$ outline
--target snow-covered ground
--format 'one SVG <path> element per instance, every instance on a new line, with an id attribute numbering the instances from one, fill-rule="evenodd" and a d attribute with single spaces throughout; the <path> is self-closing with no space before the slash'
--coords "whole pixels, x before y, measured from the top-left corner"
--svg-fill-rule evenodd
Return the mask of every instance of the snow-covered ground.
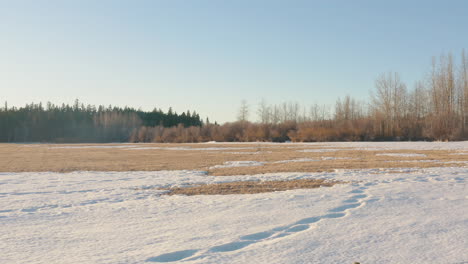
<path id="1" fill-rule="evenodd" d="M 265 164 L 265 162 L 251 161 L 228 161 L 226 162 L 225 162 L 221 165 L 217 165 L 210 167 L 210 169 L 223 168 L 239 167 L 252 166 L 261 166 Z"/>
<path id="2" fill-rule="evenodd" d="M 340 170 L 330 173 L 282 173 L 241 176 L 209 176 L 203 171 L 114 172 L 31 173 L 0 173 L 0 263 L 146 263 L 169 262 L 198 263 L 352 263 L 356 261 L 363 263 L 468 263 L 468 168 L 462 167 L 444 168 L 404 169 L 396 173 L 393 169 Z M 157 187 L 185 186 L 195 184 L 245 180 L 278 180 L 320 178 L 346 181 L 350 183 L 314 189 L 243 195 L 167 196 Z"/>
<path id="3" fill-rule="evenodd" d="M 310 149 L 298 150 L 298 152 L 333 152 L 341 150 L 339 149 L 331 149 L 322 148 L 318 149 Z"/>
<path id="4" fill-rule="evenodd" d="M 320 157 L 320 159 L 301 158 L 288 160 L 282 160 L 270 162 L 248 161 L 227 161 L 220 165 L 217 165 L 209 167 L 209 169 L 227 168 L 238 167 L 239 167 L 262 166 L 269 163 L 272 164 L 283 164 L 287 163 L 306 162 L 316 162 L 324 160 L 343 160 L 354 159 L 356 158 L 342 157 Z"/>
<path id="5" fill-rule="evenodd" d="M 385 156 L 402 157 L 426 157 L 426 155 L 424 154 L 408 153 L 379 153 L 381 154 L 376 154 L 376 156 Z"/>
<path id="6" fill-rule="evenodd" d="M 326 149 L 327 148 L 333 149 L 334 148 L 346 148 L 362 150 L 417 150 L 463 150 L 468 151 L 468 141 L 441 142 L 409 141 L 402 141 L 400 142 L 328 142 L 284 143 L 260 142 L 245 142 L 241 145 L 270 146 L 274 147 L 280 146 L 284 146 L 288 148 L 305 147 L 312 147 L 316 148 L 318 147 Z M 212 144 L 237 145 L 240 143 L 232 142 L 211 142 L 209 143 L 199 143 L 202 144 Z"/>
<path id="7" fill-rule="evenodd" d="M 461 155 L 468 153 L 468 141 L 458 142 L 425 142 L 418 141 L 414 142 L 324 142 L 302 143 L 282 143 L 260 142 L 245 142 L 240 144 L 244 146 L 239 147 L 237 142 L 215 142 L 197 143 L 201 147 L 185 146 L 174 146 L 174 144 L 160 144 L 164 146 L 154 146 L 143 143 L 123 143 L 83 145 L 53 145 L 49 148 L 56 149 L 91 149 L 96 148 L 113 149 L 111 148 L 130 150 L 181 150 L 204 150 L 208 151 L 237 150 L 252 150 L 260 147 L 265 148 L 283 147 L 288 148 L 301 148 L 300 152 L 333 152 L 338 151 L 342 148 L 361 150 L 379 151 L 390 150 L 448 150 L 459 151 Z M 30 144 L 22 146 L 26 147 L 40 147 L 42 144 Z M 245 152 L 231 152 L 242 154 Z M 232 147 L 226 147 L 226 145 L 232 145 Z M 252 145 L 247 147 L 244 145 Z"/>
<path id="8" fill-rule="evenodd" d="M 198 150 L 206 151 L 229 150 L 242 150 L 255 149 L 252 147 L 213 147 L 197 148 L 185 146 L 181 147 L 163 147 L 141 146 L 145 144 L 137 145 L 127 145 L 129 144 L 121 145 L 107 145 L 103 144 L 101 145 L 79 145 L 75 146 L 71 145 L 63 146 L 53 146 L 49 148 L 54 149 L 110 149 L 114 149 L 137 150 L 188 150 L 195 151 L 193 150 L 200 151 Z M 39 145 L 33 145 L 36 146 L 41 146 Z"/>

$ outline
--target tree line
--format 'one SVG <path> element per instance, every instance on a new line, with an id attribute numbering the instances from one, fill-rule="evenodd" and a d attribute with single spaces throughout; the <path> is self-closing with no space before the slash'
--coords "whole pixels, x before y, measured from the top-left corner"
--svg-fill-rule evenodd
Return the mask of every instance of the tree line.
<path id="1" fill-rule="evenodd" d="M 32 104 L 19 108 L 10 108 L 6 105 L 0 109 L 0 141 L 5 142 L 192 142 L 219 141 L 267 141 L 282 142 L 286 141 L 303 142 L 326 141 L 426 140 L 461 140 L 468 139 L 468 61 L 464 51 L 457 60 L 451 53 L 432 58 L 431 70 L 424 79 L 417 81 L 410 89 L 401 79 L 399 74 L 395 72 L 384 73 L 376 78 L 374 88 L 368 101 L 356 99 L 348 95 L 343 98 L 338 98 L 334 106 L 314 104 L 308 107 L 292 102 L 271 105 L 262 100 L 255 110 L 257 117 L 255 122 L 250 121 L 251 108 L 246 101 L 242 101 L 236 121 L 222 124 L 210 123 L 208 117 L 204 123 L 197 113 L 188 111 L 178 114 L 169 109 L 166 113 L 160 110 L 147 112 L 130 108 L 84 106 L 77 101 L 73 106 L 66 105 L 58 106 L 49 103 L 44 107 L 40 104 Z"/>
<path id="2" fill-rule="evenodd" d="M 128 107 L 104 106 L 85 105 L 76 100 L 73 105 L 64 104 L 56 105 L 49 102 L 45 105 L 38 103 L 27 104 L 23 107 L 8 107 L 7 101 L 0 109 L 0 142 L 128 142 L 133 132 L 143 126 L 148 127 L 160 126 L 169 127 L 180 125 L 187 127 L 201 126 L 203 122 L 198 113 L 189 111 L 178 114 L 170 108 L 167 112 L 157 109 L 150 111 L 144 111 Z"/>
<path id="3" fill-rule="evenodd" d="M 256 123 L 248 120 L 251 115 L 250 107 L 245 100 L 241 102 L 236 121 L 219 125 L 207 123 L 200 127 L 177 127 L 165 128 L 161 127 L 143 128 L 136 131 L 131 139 L 135 142 L 200 142 L 212 140 L 219 141 L 273 141 L 282 142 L 286 141 L 303 142 L 326 141 L 375 141 L 416 140 L 468 140 L 468 61 L 464 51 L 457 60 L 451 53 L 432 58 L 431 69 L 426 78 L 418 81 L 410 88 L 401 79 L 399 74 L 395 72 L 384 73 L 376 78 L 374 88 L 368 101 L 356 99 L 348 95 L 343 98 L 338 98 L 334 106 L 314 104 L 308 107 L 292 102 L 270 105 L 263 99 L 253 113 L 257 115 Z"/>
<path id="4" fill-rule="evenodd" d="M 437 58 L 433 56 L 429 77 L 416 82 L 410 90 L 402 80 L 397 72 L 384 73 L 376 78 L 374 90 L 370 94 L 370 101 L 357 100 L 349 96 L 337 100 L 334 107 L 320 106 L 316 104 L 306 109 L 295 103 L 284 103 L 280 105 L 267 105 L 263 100 L 257 111 L 259 121 L 264 127 L 289 122 L 293 124 L 291 129 L 287 134 L 289 139 L 295 141 L 323 141 L 338 140 L 342 141 L 359 140 L 460 140 L 467 139 L 468 91 L 468 60 L 463 50 L 457 64 L 452 54 L 442 55 Z M 244 104 L 239 112 L 246 113 Z M 240 122 L 246 121 L 239 118 Z"/>

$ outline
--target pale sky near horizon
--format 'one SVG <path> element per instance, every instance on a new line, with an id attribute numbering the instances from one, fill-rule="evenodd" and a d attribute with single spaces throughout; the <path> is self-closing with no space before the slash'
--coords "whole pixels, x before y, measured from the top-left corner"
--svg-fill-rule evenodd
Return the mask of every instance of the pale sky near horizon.
<path id="1" fill-rule="evenodd" d="M 217 1 L 213 0 L 171 1 L 52 0 L 6 1 L 0 0 L 0 102 L 7 100 L 9 104 L 19 106 L 31 102 L 72 103 L 76 97 L 84 103 L 140 107 L 148 111 L 156 107 L 165 110 L 171 105 L 178 113 L 190 109 L 219 122 L 234 121 L 241 100 L 246 98 L 253 111 L 262 98 L 271 104 L 292 101 L 305 105 L 316 103 L 333 105 L 337 97 L 349 94 L 359 99 L 367 99 L 376 77 L 382 72 L 397 71 L 410 88 L 416 80 L 424 79 L 430 67 L 431 57 L 451 51 L 457 59 L 462 49 L 467 47 L 468 1 L 289 1 L 261 0 Z M 255 120 L 253 112 L 250 119 Z"/>

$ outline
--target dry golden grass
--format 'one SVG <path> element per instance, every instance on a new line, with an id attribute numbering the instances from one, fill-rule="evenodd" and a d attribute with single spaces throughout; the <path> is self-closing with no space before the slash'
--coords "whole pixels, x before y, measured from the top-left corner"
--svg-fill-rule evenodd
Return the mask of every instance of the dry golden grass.
<path id="1" fill-rule="evenodd" d="M 468 155 L 452 155 L 454 151 L 440 150 L 423 151 L 419 150 L 394 150 L 370 151 L 345 148 L 328 147 L 324 145 L 293 145 L 283 144 L 279 145 L 245 144 L 140 144 L 139 147 L 148 147 L 171 148 L 190 147 L 198 149 L 187 150 L 165 149 L 145 149 L 99 148 L 103 146 L 123 146 L 123 144 L 98 144 L 50 145 L 46 144 L 34 145 L 10 144 L 0 144 L 0 172 L 49 171 L 61 172 L 78 171 L 146 171 L 169 170 L 200 170 L 207 171 L 211 175 L 239 175 L 278 172 L 312 172 L 331 171 L 337 169 L 405 168 L 419 168 L 453 166 L 465 166 L 468 161 Z M 265 162 L 264 166 L 221 168 L 210 168 L 228 161 L 256 161 Z M 424 157 L 408 157 L 378 156 L 379 153 L 414 153 L 427 155 Z M 321 149 L 333 148 L 339 150 L 331 152 L 299 152 L 304 149 Z M 300 159 L 304 158 L 318 160 L 303 162 L 273 163 L 278 161 Z M 205 148 L 248 148 L 246 149 L 200 150 Z M 56 148 L 65 146 L 90 146 L 94 148 Z M 323 160 L 324 157 L 333 158 Z"/>
<path id="2" fill-rule="evenodd" d="M 218 195 L 241 194 L 249 194 L 271 192 L 298 189 L 309 189 L 323 187 L 329 187 L 342 182 L 332 181 L 326 181 L 322 179 L 298 179 L 300 180 L 280 181 L 266 181 L 262 182 L 258 181 L 248 181 L 234 182 L 210 184 L 193 186 L 162 189 L 170 191 L 164 194 L 168 195 Z"/>

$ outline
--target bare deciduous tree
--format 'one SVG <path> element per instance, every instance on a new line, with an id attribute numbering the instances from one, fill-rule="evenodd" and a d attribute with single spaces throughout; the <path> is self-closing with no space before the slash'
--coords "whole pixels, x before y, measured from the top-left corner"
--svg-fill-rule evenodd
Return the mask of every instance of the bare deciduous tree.
<path id="1" fill-rule="evenodd" d="M 406 90 L 406 85 L 402 82 L 398 73 L 390 73 L 383 74 L 378 77 L 375 82 L 376 93 L 372 95 L 372 102 L 374 106 L 374 113 L 379 120 L 384 137 L 395 135 L 400 128 L 401 119 L 405 112 Z"/>
<path id="2" fill-rule="evenodd" d="M 259 122 L 260 122 L 263 124 L 267 124 L 271 122 L 271 107 L 269 107 L 265 99 L 262 99 L 260 103 L 257 111 L 258 117 Z"/>
<path id="3" fill-rule="evenodd" d="M 243 122 L 244 122 L 248 121 L 249 113 L 249 108 L 248 104 L 246 100 L 242 100 L 241 103 L 238 114 L 238 121 Z"/>

